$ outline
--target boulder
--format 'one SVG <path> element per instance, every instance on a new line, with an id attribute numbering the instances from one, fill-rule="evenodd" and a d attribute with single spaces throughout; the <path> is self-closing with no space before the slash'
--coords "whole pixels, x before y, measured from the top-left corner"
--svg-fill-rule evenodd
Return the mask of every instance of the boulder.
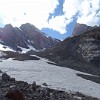
<path id="1" fill-rule="evenodd" d="M 1 73 L 2 73 L 1 69 L 0 72 Z"/>
<path id="2" fill-rule="evenodd" d="M 47 83 L 43 83 L 42 85 L 44 86 L 48 86 Z"/>
<path id="3" fill-rule="evenodd" d="M 10 76 L 5 73 L 3 73 L 2 76 L 2 81 L 9 81 L 10 80 Z"/>
<path id="4" fill-rule="evenodd" d="M 36 86 L 36 82 L 33 82 L 32 87 L 33 92 L 35 92 L 37 87 Z"/>
<path id="5" fill-rule="evenodd" d="M 15 81 L 15 78 L 10 78 L 10 81 L 13 82 Z"/>

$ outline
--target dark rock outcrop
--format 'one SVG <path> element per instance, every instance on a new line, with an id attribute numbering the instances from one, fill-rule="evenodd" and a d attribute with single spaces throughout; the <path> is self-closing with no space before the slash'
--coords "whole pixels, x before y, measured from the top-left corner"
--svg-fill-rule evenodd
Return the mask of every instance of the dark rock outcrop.
<path id="1" fill-rule="evenodd" d="M 0 72 L 1 73 L 2 73 L 1 69 Z"/>
<path id="2" fill-rule="evenodd" d="M 9 81 L 10 80 L 10 76 L 5 73 L 3 73 L 2 76 L 2 81 Z"/>
<path id="3" fill-rule="evenodd" d="M 8 74 L 4 73 L 2 73 L 1 80 L 4 82 L 8 82 L 9 81 L 14 82 L 15 80 L 15 78 L 11 78 Z"/>
<path id="4" fill-rule="evenodd" d="M 41 84 L 44 86 L 49 86 L 45 83 Z"/>

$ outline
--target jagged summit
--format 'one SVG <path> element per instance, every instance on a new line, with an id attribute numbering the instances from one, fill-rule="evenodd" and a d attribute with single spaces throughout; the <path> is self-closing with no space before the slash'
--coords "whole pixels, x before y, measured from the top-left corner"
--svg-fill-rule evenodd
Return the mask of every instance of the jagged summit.
<path id="1" fill-rule="evenodd" d="M 14 27 L 10 24 L 6 24 L 4 27 L 4 29 L 8 28 L 6 29 L 11 28 L 12 28 Z"/>
<path id="2" fill-rule="evenodd" d="M 33 25 L 29 23 L 25 23 L 27 24 L 23 24 L 20 26 L 20 30 L 21 29 L 26 32 L 33 32 L 35 30 L 41 32 L 40 30 Z"/>
<path id="3" fill-rule="evenodd" d="M 14 27 L 10 24 L 5 25 L 5 27 L 4 28 L 0 28 L 0 40 L 1 40 L 3 45 L 9 46 L 11 48 L 15 50 L 20 50 L 21 52 L 22 48 L 28 49 L 32 48 L 30 49 L 37 50 L 41 50 L 46 49 L 53 46 L 57 43 L 59 42 L 59 40 L 51 38 L 52 37 L 47 37 L 46 35 L 33 25 L 29 23 L 25 23 L 27 24 L 23 24 L 19 27 Z"/>

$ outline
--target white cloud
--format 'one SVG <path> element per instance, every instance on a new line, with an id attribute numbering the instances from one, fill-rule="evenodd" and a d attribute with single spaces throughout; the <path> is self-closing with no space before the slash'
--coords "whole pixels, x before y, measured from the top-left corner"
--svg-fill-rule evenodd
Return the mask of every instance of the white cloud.
<path id="1" fill-rule="evenodd" d="M 72 17 L 75 15 L 78 10 L 79 9 L 77 5 L 79 5 L 79 3 L 83 0 L 65 0 L 63 7 L 63 11 L 64 13 L 65 14 L 54 17 L 52 17 L 45 26 L 50 28 L 51 29 L 55 30 L 61 33 L 62 34 L 67 33 L 67 28 L 66 28 L 69 23 L 73 21 Z"/>
<path id="2" fill-rule="evenodd" d="M 56 9 L 60 2 L 57 2 L 60 0 L 0 0 L 0 15 L 4 24 L 10 23 L 14 26 L 19 26 L 24 23 L 26 23 L 28 22 L 33 24 L 40 29 L 45 28 L 49 28 L 58 31 L 62 34 L 66 33 L 67 31 L 66 26 L 71 23 L 76 16 L 77 18 L 77 22 L 79 23 L 86 24 L 92 26 L 96 25 L 100 25 L 100 0 L 65 0 L 64 4 L 63 5 L 63 9 L 62 9 L 64 13 L 63 15 L 59 15 L 51 18 L 51 19 L 48 20 L 50 13 L 54 13 Z"/>
<path id="3" fill-rule="evenodd" d="M 89 25 L 89 26 L 100 25 L 100 0 L 83 0 L 85 1 L 81 4 L 80 11 L 80 15 L 77 20 L 78 23 L 81 23 Z"/>
<path id="4" fill-rule="evenodd" d="M 83 1 L 84 0 L 65 0 L 65 1 L 63 5 L 63 10 L 67 19 L 70 20 L 75 14 L 76 16 L 77 11 L 78 12 L 80 5 Z"/>
<path id="5" fill-rule="evenodd" d="M 64 4 L 63 5 L 63 10 L 64 14 L 60 16 L 52 17 L 49 21 L 48 25 L 45 25 L 48 27 L 54 30 L 56 30 L 60 32 L 62 34 L 66 33 L 67 31 L 67 29 L 66 28 L 69 23 L 72 22 L 75 17 L 77 17 L 77 22 L 80 23 L 90 25 L 88 26 L 100 25 L 100 15 L 98 10 L 100 10 L 100 0 L 65 0 Z"/>
<path id="6" fill-rule="evenodd" d="M 33 24 L 40 29 L 43 28 L 44 25 L 47 21 L 50 13 L 53 13 L 55 9 L 59 3 L 58 0 L 0 0 L 0 15 L 1 15 L 5 16 L 3 18 L 3 23 L 5 24 L 10 23 L 14 26 L 19 26 L 24 23 L 28 22 Z"/>
<path id="7" fill-rule="evenodd" d="M 100 25 L 100 11 L 99 13 L 100 9 L 100 0 L 65 0 L 63 7 L 63 11 L 65 12 L 65 15 L 68 20 L 72 20 L 75 16 L 76 14 L 78 18 L 77 17 L 77 22 L 80 23 L 90 25 L 88 26 Z"/>
<path id="8" fill-rule="evenodd" d="M 65 17 L 66 16 L 61 15 L 63 16 L 60 16 L 52 17 L 49 21 L 46 26 L 54 30 L 58 31 L 62 34 L 66 33 L 66 25 L 70 23 Z"/>

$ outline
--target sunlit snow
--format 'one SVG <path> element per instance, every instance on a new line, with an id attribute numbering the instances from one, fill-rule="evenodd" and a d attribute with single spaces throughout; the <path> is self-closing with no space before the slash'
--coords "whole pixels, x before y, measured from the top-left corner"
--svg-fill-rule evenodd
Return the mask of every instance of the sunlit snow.
<path id="1" fill-rule="evenodd" d="M 21 53 L 25 53 L 31 50 L 37 51 L 39 50 L 37 50 L 33 47 L 30 45 L 28 45 L 29 49 L 18 46 L 16 46 L 22 50 Z"/>
<path id="2" fill-rule="evenodd" d="M 1 62 L 0 63 L 0 69 L 5 72 L 6 72 L 12 77 L 17 78 L 15 79 L 20 80 L 27 81 L 29 83 L 33 83 L 33 81 L 36 81 L 36 83 L 42 85 L 44 82 L 48 84 L 48 87 L 56 89 L 60 89 L 60 90 L 76 92 L 78 91 L 86 95 L 92 96 L 95 97 L 100 98 L 100 84 L 98 84 L 94 82 L 89 81 L 77 76 L 76 73 L 81 73 L 81 72 L 73 70 L 68 68 L 63 68 L 55 65 L 47 64 L 48 60 L 41 58 L 41 60 L 36 60 L 20 61 L 13 61 L 12 59 L 4 60 Z"/>
<path id="3" fill-rule="evenodd" d="M 3 51 L 15 51 L 10 48 L 10 47 L 0 44 L 0 50 Z"/>

